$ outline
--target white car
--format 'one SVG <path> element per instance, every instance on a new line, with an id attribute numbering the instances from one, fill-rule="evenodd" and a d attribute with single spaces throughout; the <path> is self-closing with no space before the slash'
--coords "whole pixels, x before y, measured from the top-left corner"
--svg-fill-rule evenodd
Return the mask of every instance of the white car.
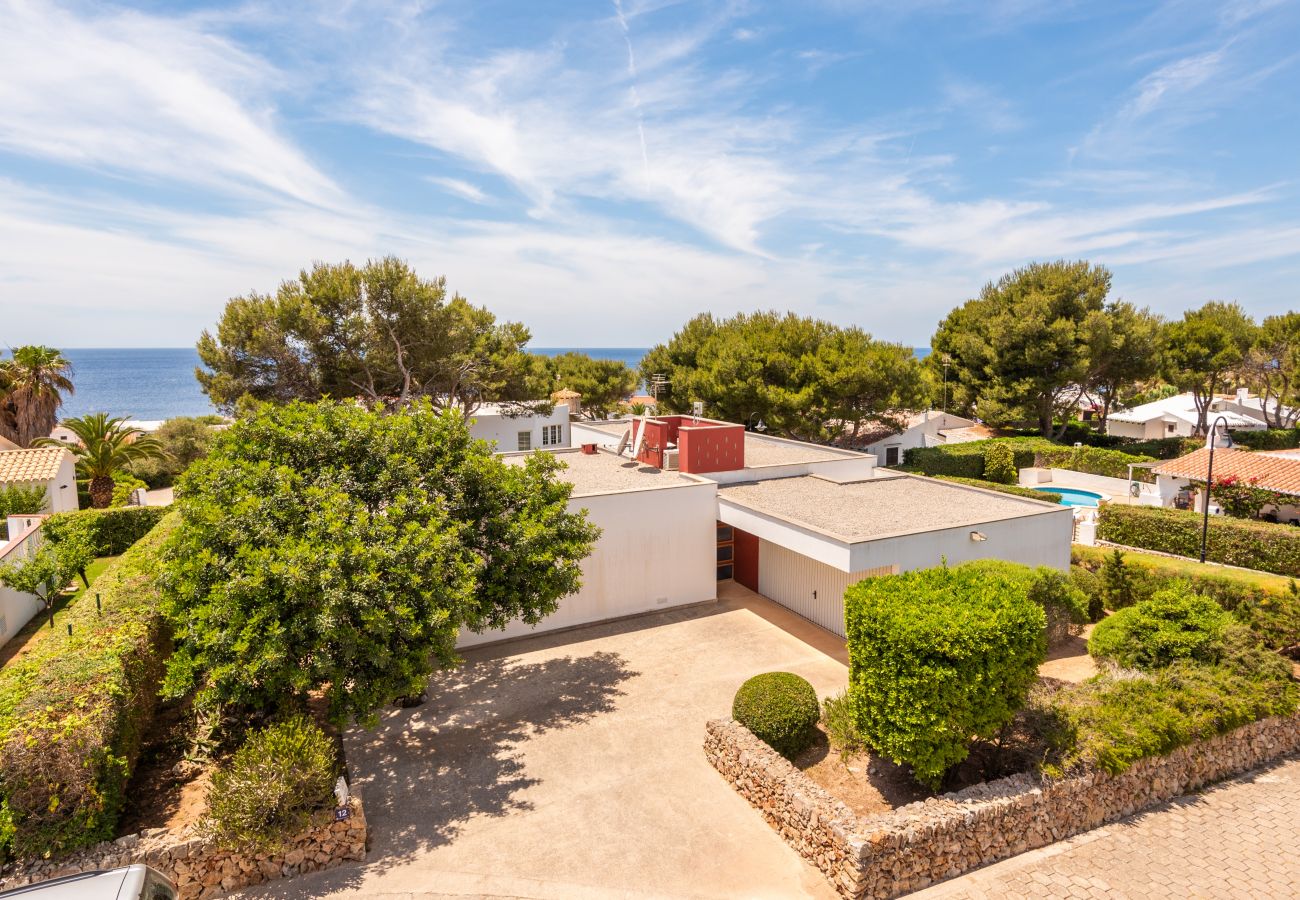
<path id="1" fill-rule="evenodd" d="M 141 863 L 109 870 L 84 872 L 14 889 L 0 893 L 1 900 L 108 900 L 177 900 L 177 893 L 174 885 L 158 871 Z"/>

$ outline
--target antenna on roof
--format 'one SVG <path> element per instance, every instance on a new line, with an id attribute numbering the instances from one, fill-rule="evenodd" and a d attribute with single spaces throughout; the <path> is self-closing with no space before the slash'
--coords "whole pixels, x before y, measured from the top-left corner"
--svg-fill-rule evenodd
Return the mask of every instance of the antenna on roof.
<path id="1" fill-rule="evenodd" d="M 693 417 L 697 425 L 703 414 L 704 406 L 703 401 L 694 401 L 692 405 L 693 411 Z"/>
<path id="2" fill-rule="evenodd" d="M 666 389 L 671 384 L 671 380 L 667 376 L 662 373 L 656 373 L 651 375 L 648 386 L 657 408 L 660 392 Z"/>

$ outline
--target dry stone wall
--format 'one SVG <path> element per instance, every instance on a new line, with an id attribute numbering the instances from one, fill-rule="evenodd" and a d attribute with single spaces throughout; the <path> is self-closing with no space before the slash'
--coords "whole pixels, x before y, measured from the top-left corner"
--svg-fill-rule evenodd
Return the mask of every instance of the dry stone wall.
<path id="1" fill-rule="evenodd" d="M 187 829 L 179 833 L 161 829 L 151 829 L 78 851 L 55 860 L 35 862 L 0 870 L 0 891 L 78 872 L 144 863 L 167 875 L 178 886 L 181 900 L 204 900 L 252 885 L 322 869 L 331 868 L 351 860 L 364 860 L 366 850 L 367 826 L 361 799 L 355 794 L 348 800 L 349 817 L 336 821 L 333 809 L 318 813 L 308 829 L 286 842 L 285 849 L 273 854 L 253 854 L 223 849 Z"/>
<path id="2" fill-rule="evenodd" d="M 821 870 L 844 897 L 888 899 L 995 861 L 1067 838 L 1300 750 L 1300 714 L 1262 720 L 1160 757 L 1140 761 L 1121 774 L 1089 773 L 1053 781 L 1021 774 L 909 805 L 885 814 L 860 818 L 738 723 L 728 719 L 708 722 L 704 752 L 711 763 L 797 851 Z"/>

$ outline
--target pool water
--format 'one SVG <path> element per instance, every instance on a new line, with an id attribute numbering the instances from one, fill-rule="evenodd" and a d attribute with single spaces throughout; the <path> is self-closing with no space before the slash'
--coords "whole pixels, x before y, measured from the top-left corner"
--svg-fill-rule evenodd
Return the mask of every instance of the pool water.
<path id="1" fill-rule="evenodd" d="M 1031 489 L 1039 492 L 1060 494 L 1061 498 L 1060 504 L 1065 506 L 1097 508 L 1103 495 L 1093 492 L 1079 489 L 1063 488 L 1047 486 L 1039 486 Z"/>

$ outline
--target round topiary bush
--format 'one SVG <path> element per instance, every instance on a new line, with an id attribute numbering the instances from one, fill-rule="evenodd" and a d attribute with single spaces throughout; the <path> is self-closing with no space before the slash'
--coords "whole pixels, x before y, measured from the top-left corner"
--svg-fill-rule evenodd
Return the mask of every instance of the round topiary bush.
<path id="1" fill-rule="evenodd" d="M 732 712 L 733 718 L 785 757 L 792 758 L 811 744 L 815 733 L 815 728 L 820 716 L 820 707 L 814 687 L 804 678 L 788 672 L 772 672 L 758 675 L 746 681 L 736 693 Z"/>
<path id="2" fill-rule="evenodd" d="M 1217 662 L 1226 652 L 1225 642 L 1234 619 L 1213 600 L 1192 592 L 1188 585 L 1181 584 L 1113 614 L 1097 624 L 1088 642 L 1089 653 L 1096 658 L 1108 659 L 1123 667 L 1149 670 L 1163 668 L 1182 658 L 1203 663 Z"/>

